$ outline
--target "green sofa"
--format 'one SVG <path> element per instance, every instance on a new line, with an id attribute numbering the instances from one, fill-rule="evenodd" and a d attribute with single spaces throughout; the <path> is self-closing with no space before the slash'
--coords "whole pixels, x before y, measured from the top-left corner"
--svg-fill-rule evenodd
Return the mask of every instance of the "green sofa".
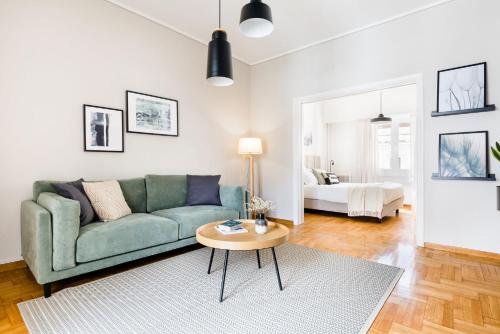
<path id="1" fill-rule="evenodd" d="M 33 188 L 33 199 L 24 201 L 21 206 L 21 221 L 22 255 L 39 284 L 43 284 L 45 297 L 51 296 L 51 283 L 59 280 L 175 249 L 196 243 L 195 233 L 198 227 L 211 221 L 235 218 L 246 218 L 245 202 L 246 194 L 245 188 L 238 186 L 220 186 L 220 195 L 222 206 L 185 206 L 187 191 L 187 177 L 183 175 L 148 175 L 142 178 L 118 180 L 125 198 L 131 210 L 132 214 L 110 222 L 94 222 L 80 228 L 79 214 L 80 207 L 78 202 L 58 196 L 51 185 L 55 181 L 35 181 Z"/>

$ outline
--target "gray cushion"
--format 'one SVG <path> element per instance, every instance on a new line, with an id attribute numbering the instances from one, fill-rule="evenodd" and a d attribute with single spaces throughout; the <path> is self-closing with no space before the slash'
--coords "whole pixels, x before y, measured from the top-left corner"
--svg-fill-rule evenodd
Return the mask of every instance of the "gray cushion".
<path id="1" fill-rule="evenodd" d="M 162 210 L 154 212 L 151 214 L 171 219 L 175 221 L 179 224 L 179 239 L 183 239 L 195 236 L 197 228 L 203 225 L 214 221 L 232 219 L 239 219 L 239 212 L 232 209 L 220 206 L 204 206 L 188 206 Z"/>
<path id="2" fill-rule="evenodd" d="M 82 183 L 83 179 L 75 181 L 66 183 L 55 183 L 51 184 L 57 194 L 63 197 L 74 200 L 78 201 L 80 204 L 80 226 L 84 226 L 96 220 L 97 218 L 96 214 L 83 188 Z"/>
<path id="3" fill-rule="evenodd" d="M 146 180 L 147 200 L 147 211 L 151 212 L 159 210 L 177 207 L 186 205 L 187 183 L 186 175 L 146 175 L 145 180 Z"/>
<path id="4" fill-rule="evenodd" d="M 201 205 L 211 205 L 222 206 L 219 193 L 219 181 L 222 175 L 216 175 L 212 176 L 208 175 L 187 175 L 187 194 L 186 205 L 190 206 Z"/>
<path id="5" fill-rule="evenodd" d="M 133 251 L 171 242 L 178 240 L 178 224 L 170 219 L 148 214 L 140 213 L 135 213 L 113 221 L 91 223 L 81 229 L 80 234 L 77 240 L 76 251 L 76 258 L 77 262 L 88 262 Z"/>

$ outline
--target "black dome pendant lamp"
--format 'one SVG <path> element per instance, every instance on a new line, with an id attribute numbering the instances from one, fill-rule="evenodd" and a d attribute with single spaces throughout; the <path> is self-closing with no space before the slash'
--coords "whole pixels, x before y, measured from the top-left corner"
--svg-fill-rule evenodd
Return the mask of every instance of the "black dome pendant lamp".
<path id="1" fill-rule="evenodd" d="M 371 121 L 372 123 L 376 123 L 380 124 L 384 123 L 388 123 L 392 121 L 392 118 L 384 116 L 383 114 L 379 114 L 376 118 L 372 118 Z"/>
<path id="2" fill-rule="evenodd" d="M 218 28 L 212 34 L 212 39 L 209 43 L 208 48 L 207 73 L 207 81 L 214 86 L 229 86 L 233 84 L 232 61 L 231 48 L 230 44 L 227 40 L 227 34 L 221 27 L 221 0 L 219 0 L 219 23 Z"/>
<path id="3" fill-rule="evenodd" d="M 273 32 L 274 28 L 272 17 L 271 8 L 260 0 L 252 0 L 241 9 L 240 24 L 240 30 L 245 36 L 253 38 L 261 38 L 267 36 Z"/>
<path id="4" fill-rule="evenodd" d="M 392 118 L 384 116 L 383 113 L 383 103 L 382 99 L 383 99 L 382 91 L 380 91 L 380 104 L 379 115 L 376 117 L 371 119 L 370 122 L 372 123 L 381 124 L 390 123 L 392 120 Z"/>

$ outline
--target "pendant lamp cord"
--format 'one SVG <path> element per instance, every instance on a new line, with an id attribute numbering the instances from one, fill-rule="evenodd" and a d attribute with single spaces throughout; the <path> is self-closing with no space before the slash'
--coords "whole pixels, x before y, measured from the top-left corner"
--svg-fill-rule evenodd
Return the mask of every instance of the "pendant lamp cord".
<path id="1" fill-rule="evenodd" d="M 218 26 L 220 30 L 221 27 L 221 0 L 219 0 L 219 17 Z"/>
<path id="2" fill-rule="evenodd" d="M 380 94 L 380 107 L 379 105 L 380 109 L 379 114 L 383 114 L 383 92 L 381 89 Z"/>

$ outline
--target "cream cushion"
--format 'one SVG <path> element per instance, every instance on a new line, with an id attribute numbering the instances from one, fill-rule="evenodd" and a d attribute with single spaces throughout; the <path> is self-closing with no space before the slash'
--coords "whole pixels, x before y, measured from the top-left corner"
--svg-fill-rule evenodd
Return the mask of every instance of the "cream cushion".
<path id="1" fill-rule="evenodd" d="M 107 221 L 115 220 L 128 215 L 132 213 L 130 208 L 126 202 L 119 184 L 117 181 L 106 181 L 102 182 L 82 182 L 85 191 L 95 211 L 101 220 L 106 222 Z"/>
<path id="2" fill-rule="evenodd" d="M 327 176 L 325 170 L 317 169 L 312 169 L 312 171 L 317 180 L 319 185 L 324 185 L 326 184 L 325 177 Z"/>
<path id="3" fill-rule="evenodd" d="M 303 177 L 304 185 L 316 185 L 318 184 L 318 180 L 317 179 L 313 173 L 311 169 L 307 168 L 306 167 L 303 171 Z"/>

